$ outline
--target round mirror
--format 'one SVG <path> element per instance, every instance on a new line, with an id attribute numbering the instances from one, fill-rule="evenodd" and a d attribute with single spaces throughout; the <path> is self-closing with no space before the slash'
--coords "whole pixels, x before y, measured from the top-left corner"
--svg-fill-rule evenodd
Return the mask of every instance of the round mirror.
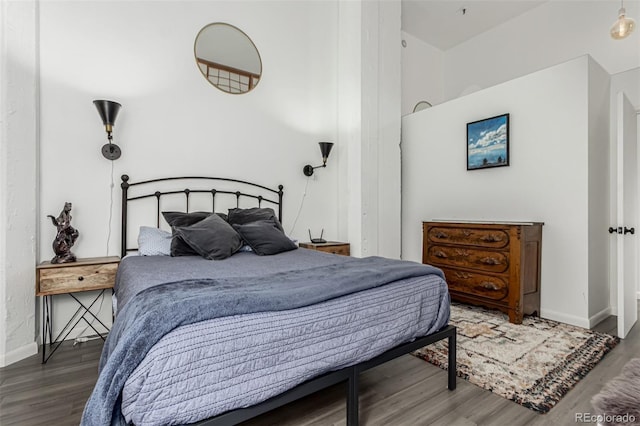
<path id="1" fill-rule="evenodd" d="M 415 106 L 413 110 L 414 113 L 431 107 L 432 106 L 431 103 L 430 103 L 426 101 L 419 101 Z"/>
<path id="2" fill-rule="evenodd" d="M 252 41 L 243 31 L 232 25 L 224 23 L 213 23 L 206 26 L 199 31 L 194 44 L 194 52 L 197 65 L 204 77 L 212 84 L 219 89 L 226 92 L 236 94 L 246 93 L 254 88 L 260 80 L 262 68 L 260 56 L 256 47 Z"/>

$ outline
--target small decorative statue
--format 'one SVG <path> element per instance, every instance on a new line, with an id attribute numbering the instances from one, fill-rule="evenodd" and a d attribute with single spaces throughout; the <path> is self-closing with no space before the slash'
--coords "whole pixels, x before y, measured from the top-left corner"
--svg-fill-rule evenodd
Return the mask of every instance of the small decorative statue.
<path id="1" fill-rule="evenodd" d="M 70 213 L 73 204 L 66 201 L 63 209 L 57 218 L 51 215 L 47 215 L 47 217 L 51 218 L 53 224 L 57 229 L 57 234 L 55 239 L 52 244 L 54 252 L 56 255 L 50 262 L 54 264 L 73 262 L 76 261 L 76 256 L 71 252 L 71 248 L 74 244 L 80 233 L 70 225 L 72 217 Z"/>

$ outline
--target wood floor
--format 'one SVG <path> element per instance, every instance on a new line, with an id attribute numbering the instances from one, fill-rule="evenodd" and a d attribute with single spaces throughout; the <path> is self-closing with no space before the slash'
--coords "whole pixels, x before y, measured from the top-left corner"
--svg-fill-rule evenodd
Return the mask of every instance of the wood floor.
<path id="1" fill-rule="evenodd" d="M 447 376 L 445 371 L 407 354 L 364 373 L 361 378 L 360 425 L 499 425 L 576 425 L 575 413 L 592 412 L 590 400 L 606 382 L 618 374 L 629 359 L 640 356 L 640 325 L 636 324 L 627 338 L 612 351 L 547 414 L 541 415 L 460 379 L 454 392 L 446 390 Z M 65 343 L 46 365 L 40 364 L 40 357 L 34 356 L 0 370 L 0 425 L 77 425 L 86 401 L 97 378 L 97 367 L 102 345 L 101 339 L 73 346 Z M 345 425 L 345 386 L 339 385 L 315 394 L 269 413 L 245 424 L 247 426 L 270 425 Z M 615 334 L 615 318 L 609 318 L 595 328 L 599 331 Z"/>

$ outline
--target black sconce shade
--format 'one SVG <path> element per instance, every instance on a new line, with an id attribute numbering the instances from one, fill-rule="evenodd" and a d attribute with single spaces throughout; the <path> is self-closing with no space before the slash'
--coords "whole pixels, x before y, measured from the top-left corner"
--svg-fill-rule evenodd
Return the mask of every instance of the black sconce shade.
<path id="1" fill-rule="evenodd" d="M 319 142 L 321 153 L 323 160 L 323 164 L 319 166 L 314 167 L 310 165 L 305 165 L 303 169 L 303 173 L 307 176 L 312 176 L 315 168 L 326 167 L 326 163 L 329 155 L 334 144 L 330 142 Z"/>
<path id="2" fill-rule="evenodd" d="M 121 104 L 113 101 L 105 100 L 94 100 L 93 102 L 96 107 L 105 127 L 108 136 L 108 143 L 102 147 L 102 153 L 104 157 L 110 160 L 118 159 L 121 155 L 121 151 L 119 147 L 112 143 L 112 132 L 115 121 L 119 111 L 121 108 Z"/>
<path id="3" fill-rule="evenodd" d="M 108 125 L 113 126 L 115 122 L 116 118 L 121 107 L 121 104 L 113 101 L 103 100 L 94 100 L 93 102 L 96 107 L 105 127 Z"/>
<path id="4" fill-rule="evenodd" d="M 333 146 L 333 143 L 327 142 L 319 142 L 321 152 L 323 159 L 323 163 L 326 164 L 326 162 Z"/>

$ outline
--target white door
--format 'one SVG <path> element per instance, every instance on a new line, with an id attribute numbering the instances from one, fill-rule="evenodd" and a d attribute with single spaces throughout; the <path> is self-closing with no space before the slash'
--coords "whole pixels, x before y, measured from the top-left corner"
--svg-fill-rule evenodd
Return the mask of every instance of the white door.
<path id="1" fill-rule="evenodd" d="M 637 252 L 637 235 L 630 230 L 636 227 L 638 190 L 637 175 L 637 126 L 635 109 L 624 93 L 618 93 L 617 98 L 617 222 L 618 229 L 617 240 L 617 268 L 618 286 L 617 290 L 618 322 L 618 335 L 621 339 L 626 336 L 637 320 L 637 304 L 636 300 L 638 257 Z"/>

